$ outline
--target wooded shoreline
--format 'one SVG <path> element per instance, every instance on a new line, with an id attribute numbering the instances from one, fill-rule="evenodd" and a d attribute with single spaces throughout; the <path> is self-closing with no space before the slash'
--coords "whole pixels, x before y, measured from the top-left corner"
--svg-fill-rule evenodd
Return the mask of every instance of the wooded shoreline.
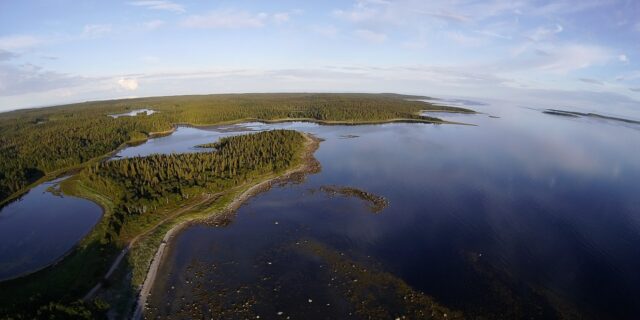
<path id="1" fill-rule="evenodd" d="M 318 167 L 317 160 L 312 156 L 319 147 L 320 139 L 305 133 L 307 141 L 303 154 L 301 156 L 301 163 L 297 166 L 280 175 L 268 178 L 248 188 L 237 196 L 223 209 L 216 213 L 219 215 L 232 214 L 244 203 L 249 199 L 254 196 L 269 189 L 274 184 L 288 181 L 295 175 L 305 175 L 314 172 Z M 182 222 L 172 227 L 165 235 L 150 265 L 142 287 L 140 288 L 135 309 L 133 314 L 132 319 L 137 320 L 142 318 L 146 301 L 156 279 L 157 272 L 163 260 L 165 251 L 173 239 L 189 226 L 207 219 L 216 218 L 211 215 L 207 217 Z"/>
<path id="2" fill-rule="evenodd" d="M 82 168 L 85 163 L 99 160 L 127 144 L 144 141 L 156 134 L 171 132 L 178 124 L 201 125 L 219 125 L 252 121 L 274 122 L 285 121 L 311 121 L 326 124 L 338 124 L 347 125 L 397 122 L 453 123 L 436 118 L 419 115 L 424 110 L 442 110 L 458 112 L 474 112 L 465 108 L 443 106 L 424 101 L 412 101 L 406 100 L 424 97 L 383 94 L 282 93 L 278 94 L 233 94 L 144 98 L 90 102 L 37 109 L 19 110 L 0 114 L 0 201 L 15 197 L 29 189 L 34 182 L 40 182 L 65 173 L 75 168 Z M 158 111 L 151 115 L 127 116 L 112 119 L 109 114 L 128 112 L 140 108 L 148 108 Z"/>

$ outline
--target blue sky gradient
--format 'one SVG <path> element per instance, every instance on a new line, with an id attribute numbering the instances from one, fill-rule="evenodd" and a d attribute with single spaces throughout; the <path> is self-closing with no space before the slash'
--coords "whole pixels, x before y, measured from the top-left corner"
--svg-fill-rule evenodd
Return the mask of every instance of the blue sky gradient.
<path id="1" fill-rule="evenodd" d="M 40 1 L 0 1 L 0 111 L 20 108 L 90 100 L 162 95 L 233 92 L 290 92 L 295 91 L 388 92 L 497 98 L 554 99 L 560 104 L 583 99 L 597 105 L 612 100 L 620 101 L 629 112 L 637 111 L 640 94 L 640 1 L 622 0 L 546 1 L 524 0 L 434 0 L 430 1 L 402 0 L 319 1 L 199 1 L 165 0 L 95 1 L 44 0 Z"/>

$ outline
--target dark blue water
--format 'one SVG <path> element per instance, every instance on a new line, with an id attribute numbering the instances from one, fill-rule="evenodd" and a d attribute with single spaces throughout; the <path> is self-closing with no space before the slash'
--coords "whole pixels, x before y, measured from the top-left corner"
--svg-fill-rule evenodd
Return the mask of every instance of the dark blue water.
<path id="1" fill-rule="evenodd" d="M 219 226 L 201 225 L 188 228 L 172 242 L 151 298 L 150 317 L 173 315 L 186 318 L 212 316 L 275 318 L 285 314 L 295 318 L 393 318 L 427 309 L 442 317 L 432 306 L 438 304 L 453 318 L 461 312 L 468 317 L 503 318 L 590 318 L 633 319 L 640 313 L 640 274 L 640 199 L 638 195 L 640 172 L 640 127 L 632 125 L 584 118 L 566 118 L 541 113 L 542 108 L 528 108 L 511 105 L 473 103 L 480 115 L 436 114 L 446 120 L 469 123 L 477 126 L 394 124 L 366 126 L 321 126 L 309 123 L 261 124 L 205 128 L 179 128 L 175 133 L 120 152 L 119 156 L 202 151 L 194 145 L 212 142 L 224 136 L 277 128 L 297 129 L 325 139 L 316 155 L 323 169 L 302 183 L 278 186 L 254 198 L 233 216 L 215 222 Z M 98 221 L 102 210 L 90 201 L 45 192 L 52 182 L 37 187 L 0 211 L 0 279 L 9 278 L 45 267 L 67 253 Z M 326 194 L 319 188 L 326 185 L 354 187 L 386 197 L 391 204 L 381 213 L 372 213 L 361 199 Z"/>
<path id="2" fill-rule="evenodd" d="M 0 280 L 11 278 L 35 271 L 47 266 L 56 261 L 66 253 L 91 230 L 101 217 L 102 209 L 96 204 L 87 200 L 66 196 L 55 195 L 47 190 L 63 179 L 58 179 L 35 187 L 19 199 L 0 209 Z"/>
<path id="3" fill-rule="evenodd" d="M 303 130 L 325 139 L 316 155 L 323 169 L 300 183 L 276 187 L 251 199 L 235 216 L 215 222 L 219 225 L 200 225 L 188 228 L 173 240 L 151 296 L 150 317 L 249 317 L 276 318 L 280 312 L 293 318 L 385 318 L 413 314 L 425 299 L 472 318 L 582 318 L 635 319 L 640 312 L 640 200 L 640 132 L 637 128 L 543 114 L 538 110 L 494 103 L 475 107 L 484 114 L 450 120 L 474 123 L 478 126 L 395 124 L 364 126 L 323 126 L 295 123 L 271 126 Z M 362 199 L 328 195 L 319 189 L 324 185 L 351 186 L 386 197 L 391 204 L 380 214 L 371 213 Z M 344 265 L 353 265 L 354 270 L 369 270 L 361 273 L 345 270 Z M 417 298 L 407 302 L 407 295 Z"/>

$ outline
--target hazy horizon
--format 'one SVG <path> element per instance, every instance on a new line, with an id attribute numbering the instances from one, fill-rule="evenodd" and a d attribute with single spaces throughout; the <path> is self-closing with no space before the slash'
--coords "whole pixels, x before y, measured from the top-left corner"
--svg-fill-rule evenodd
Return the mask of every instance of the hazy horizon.
<path id="1" fill-rule="evenodd" d="M 106 2 L 94 1 L 78 2 L 60 0 L 0 3 L 0 112 L 17 109 L 48 106 L 87 101 L 156 96 L 199 94 L 264 92 L 378 92 L 516 100 L 531 104 L 576 106 L 605 113 L 637 117 L 640 111 L 640 69 L 638 52 L 640 4 L 633 1 L 593 0 L 580 2 L 566 1 L 446 1 L 380 0 L 328 1 L 319 3 L 236 1 L 201 2 L 159 0 Z"/>

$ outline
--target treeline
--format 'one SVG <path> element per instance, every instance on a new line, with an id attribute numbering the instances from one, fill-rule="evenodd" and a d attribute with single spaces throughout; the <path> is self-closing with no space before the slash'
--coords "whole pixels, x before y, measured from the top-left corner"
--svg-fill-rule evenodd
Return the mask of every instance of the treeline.
<path id="1" fill-rule="evenodd" d="M 149 133 L 170 130 L 174 124 L 184 123 L 199 124 L 210 124 L 247 119 L 271 120 L 289 118 L 304 118 L 329 121 L 381 121 L 398 118 L 430 120 L 417 114 L 422 110 L 441 110 L 470 111 L 465 109 L 439 106 L 424 102 L 407 100 L 421 97 L 386 94 L 229 94 L 194 96 L 160 97 L 83 103 L 49 108 L 22 110 L 0 114 L 0 201 L 48 173 L 80 164 L 114 150 L 124 142 L 148 137 Z M 106 116 L 110 114 L 121 113 L 143 108 L 148 108 L 159 112 L 150 116 L 120 117 L 116 119 Z"/>
<path id="2" fill-rule="evenodd" d="M 113 200 L 116 208 L 110 218 L 107 240 L 113 240 L 126 225 L 164 205 L 181 201 L 195 195 L 220 191 L 239 185 L 247 179 L 268 173 L 279 172 L 291 166 L 301 151 L 305 138 L 301 133 L 289 130 L 274 130 L 247 135 L 224 138 L 213 145 L 214 151 L 198 153 L 155 155 L 102 162 L 83 170 L 81 177 L 89 187 Z"/>
<path id="3" fill-rule="evenodd" d="M 130 117 L 115 119 L 99 116 L 92 117 L 80 117 L 61 120 L 43 122 L 37 125 L 3 133 L 0 139 L 0 199 L 13 193 L 47 173 L 80 164 L 114 150 L 123 143 L 130 140 L 146 138 L 148 132 L 171 128 L 170 124 L 166 122 L 141 121 L 138 117 Z"/>

